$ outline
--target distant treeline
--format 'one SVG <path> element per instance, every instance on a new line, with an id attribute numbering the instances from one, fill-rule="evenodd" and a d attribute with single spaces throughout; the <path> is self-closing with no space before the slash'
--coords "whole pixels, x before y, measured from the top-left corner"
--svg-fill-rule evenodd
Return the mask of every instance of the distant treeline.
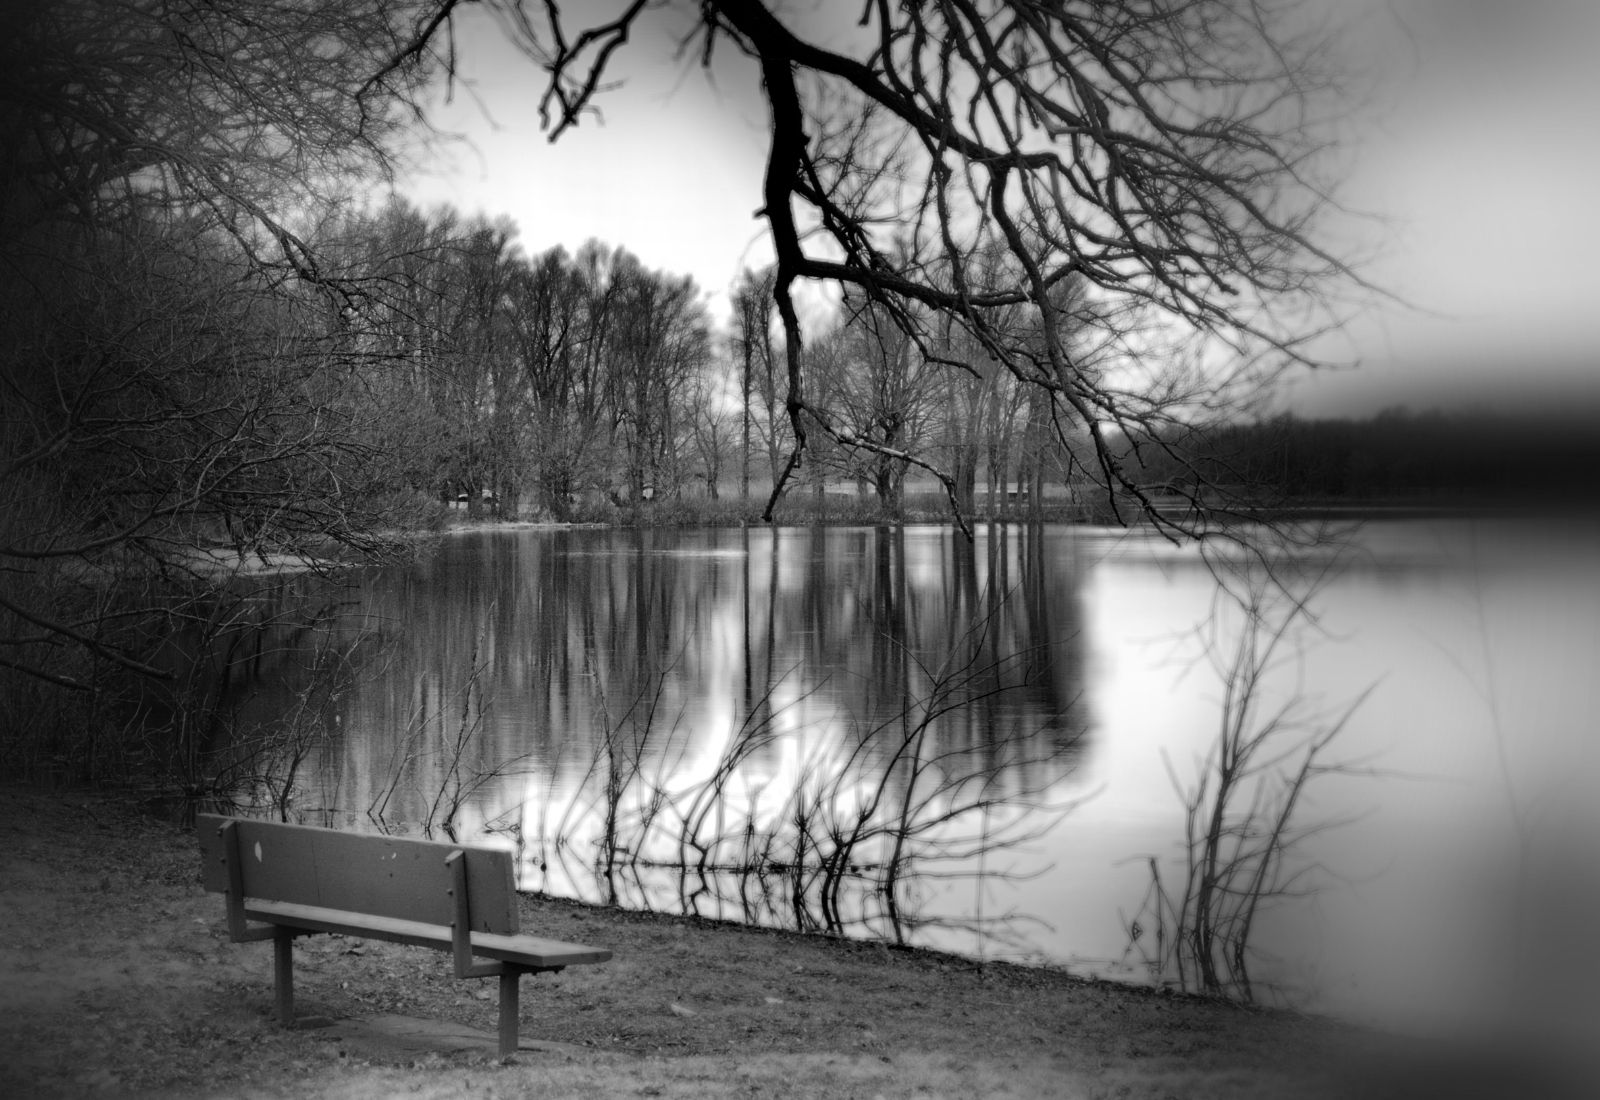
<path id="1" fill-rule="evenodd" d="M 1129 465 L 1148 488 L 1190 491 L 1197 485 L 1233 488 L 1260 500 L 1419 501 L 1506 503 L 1600 502 L 1600 414 L 1554 413 L 1538 416 L 1491 412 L 1415 413 L 1395 409 L 1365 420 L 1303 419 L 1287 415 L 1252 423 L 1227 423 L 1168 430 L 1127 447 Z"/>

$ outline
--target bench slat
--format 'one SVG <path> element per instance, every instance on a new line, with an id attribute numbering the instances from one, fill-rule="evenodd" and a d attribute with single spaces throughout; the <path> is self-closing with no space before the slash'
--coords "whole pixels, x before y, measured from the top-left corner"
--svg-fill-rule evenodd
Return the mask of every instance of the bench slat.
<path id="1" fill-rule="evenodd" d="M 447 926 L 313 906 L 246 897 L 244 910 L 248 918 L 313 931 L 328 932 L 446 950 L 452 947 L 451 929 Z M 540 969 L 606 962 L 613 956 L 609 950 L 527 935 L 503 935 L 474 932 L 471 937 L 474 956 Z"/>
<path id="2" fill-rule="evenodd" d="M 368 912 L 404 921 L 448 926 L 455 916 L 451 873 L 445 859 L 454 851 L 463 851 L 468 862 L 468 887 L 473 931 L 513 936 L 519 931 L 511 853 L 503 851 L 246 819 L 233 819 L 238 833 L 245 896 L 351 912 Z M 224 847 L 218 832 L 228 819 L 217 815 L 199 815 L 196 825 L 203 855 L 203 879 L 206 890 L 223 893 L 228 887 Z"/>

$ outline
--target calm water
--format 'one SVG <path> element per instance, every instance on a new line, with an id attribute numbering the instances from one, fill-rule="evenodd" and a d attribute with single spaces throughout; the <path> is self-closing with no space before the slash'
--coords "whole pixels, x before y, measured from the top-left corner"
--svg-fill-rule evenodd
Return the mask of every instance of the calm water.
<path id="1" fill-rule="evenodd" d="M 982 528 L 971 545 L 949 528 L 644 531 L 522 529 L 452 535 L 415 567 L 369 571 L 321 594 L 340 610 L 322 629 L 274 638 L 236 693 L 240 728 L 294 714 L 293 735 L 262 754 L 257 797 L 301 821 L 493 839 L 520 851 L 522 887 L 623 904 L 927 943 L 973 955 L 1046 961 L 1133 980 L 1147 977 L 1156 912 L 1146 906 L 1153 856 L 1169 887 L 1183 870 L 1184 791 L 1192 791 L 1224 715 L 1226 667 L 1244 628 L 1236 596 L 1255 585 L 1269 624 L 1279 622 L 1285 597 L 1310 598 L 1255 692 L 1254 723 L 1282 720 L 1264 774 L 1286 773 L 1301 747 L 1361 701 L 1320 760 L 1344 766 L 1307 785 L 1295 822 L 1318 829 L 1286 857 L 1285 872 L 1311 868 L 1306 896 L 1266 907 L 1254 935 L 1259 993 L 1326 1011 L 1426 1021 L 1496 997 L 1527 939 L 1554 951 L 1565 943 L 1547 927 L 1589 915 L 1597 775 L 1593 722 L 1600 705 L 1600 534 L 1586 529 L 1446 523 L 1372 524 L 1341 550 L 1279 551 L 1266 571 L 1129 533 L 1067 528 Z"/>

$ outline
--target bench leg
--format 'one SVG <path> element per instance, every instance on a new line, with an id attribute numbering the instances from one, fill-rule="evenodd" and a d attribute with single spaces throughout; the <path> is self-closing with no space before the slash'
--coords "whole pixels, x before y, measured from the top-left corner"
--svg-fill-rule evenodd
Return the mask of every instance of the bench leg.
<path id="1" fill-rule="evenodd" d="M 285 1026 L 292 1026 L 294 1022 L 293 993 L 293 932 L 289 927 L 280 926 L 275 929 L 274 942 L 274 975 L 276 1010 L 279 1022 Z"/>
<path id="2" fill-rule="evenodd" d="M 521 971 L 508 964 L 499 976 L 499 1057 L 506 1058 L 515 1055 L 518 1047 L 519 1031 L 519 1000 Z"/>

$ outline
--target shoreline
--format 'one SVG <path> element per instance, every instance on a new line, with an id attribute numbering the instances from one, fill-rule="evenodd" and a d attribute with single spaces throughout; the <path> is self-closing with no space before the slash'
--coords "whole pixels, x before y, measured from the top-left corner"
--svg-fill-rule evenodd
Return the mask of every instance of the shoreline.
<path id="1" fill-rule="evenodd" d="M 272 1018 L 271 949 L 228 941 L 220 898 L 201 891 L 194 836 L 107 793 L 0 788 L 0 915 L 10 931 L 0 956 L 0 1093 L 19 1096 L 380 1097 L 402 1092 L 437 1099 L 484 1096 L 965 1096 L 1164 1097 L 1461 1095 L 1494 1070 L 1520 1086 L 1504 1095 L 1558 1095 L 1560 1067 L 1519 1048 L 1419 1043 L 1332 1022 L 1003 963 L 980 964 L 935 952 L 521 896 L 525 931 L 611 948 L 613 962 L 524 980 L 521 1050 L 504 1065 L 494 1055 L 495 999 L 487 984 L 455 980 L 445 956 L 429 950 L 326 936 L 296 941 L 297 1028 L 283 1029 Z"/>

